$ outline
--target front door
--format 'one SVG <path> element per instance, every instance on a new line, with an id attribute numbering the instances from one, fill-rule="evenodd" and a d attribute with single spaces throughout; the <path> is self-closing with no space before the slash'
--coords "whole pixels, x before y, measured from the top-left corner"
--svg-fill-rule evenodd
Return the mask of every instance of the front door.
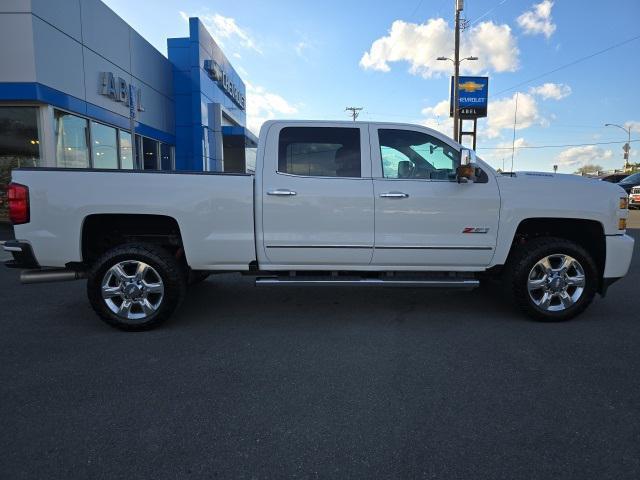
<path id="1" fill-rule="evenodd" d="M 460 267 L 488 265 L 493 257 L 498 230 L 500 198 L 496 180 L 490 175 L 482 175 L 479 183 L 459 184 L 455 175 L 460 156 L 459 147 L 449 142 L 447 138 L 435 132 L 428 133 L 420 127 L 371 126 L 372 160 L 375 202 L 375 248 L 372 264 L 391 268 L 395 266 L 450 270 Z"/>
<path id="2" fill-rule="evenodd" d="M 311 123 L 307 126 L 285 126 L 275 124 L 269 128 L 264 151 L 262 185 L 262 248 L 270 268 L 322 265 L 322 269 L 364 265 L 368 265 L 372 259 L 374 236 L 374 206 L 368 131 L 366 124 L 350 126 Z"/>

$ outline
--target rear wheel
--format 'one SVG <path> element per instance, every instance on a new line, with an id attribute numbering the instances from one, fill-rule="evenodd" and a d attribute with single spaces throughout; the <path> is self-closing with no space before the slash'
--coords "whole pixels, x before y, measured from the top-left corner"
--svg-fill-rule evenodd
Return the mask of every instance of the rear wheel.
<path id="1" fill-rule="evenodd" d="M 507 282 L 516 304 L 529 316 L 539 321 L 561 321 L 570 319 L 584 311 L 592 301 L 597 289 L 598 279 L 598 270 L 592 257 L 584 248 L 574 242 L 558 238 L 537 238 L 527 242 L 515 252 L 508 268 Z"/>
<path id="2" fill-rule="evenodd" d="M 143 244 L 127 244 L 113 248 L 100 257 L 89 272 L 87 286 L 88 296 L 92 306 L 98 315 L 111 326 L 125 330 L 146 330 L 155 327 L 172 315 L 184 296 L 186 283 L 183 271 L 176 259 L 167 251 L 159 246 Z"/>

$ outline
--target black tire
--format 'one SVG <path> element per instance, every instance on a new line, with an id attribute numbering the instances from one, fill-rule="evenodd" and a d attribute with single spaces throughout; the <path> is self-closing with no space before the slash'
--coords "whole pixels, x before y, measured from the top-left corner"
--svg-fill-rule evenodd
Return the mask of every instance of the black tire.
<path id="1" fill-rule="evenodd" d="M 568 320 L 582 313 L 591 304 L 598 287 L 598 269 L 591 255 L 582 247 L 576 243 L 566 239 L 551 237 L 541 237 L 529 240 L 514 251 L 505 269 L 505 283 L 516 305 L 526 314 L 535 320 L 547 322 L 556 322 Z M 584 272 L 584 289 L 581 295 L 573 305 L 560 311 L 550 311 L 539 307 L 530 296 L 528 286 L 529 275 L 536 263 L 548 256 L 557 254 L 569 255 L 578 261 Z"/>
<path id="2" fill-rule="evenodd" d="M 210 275 L 210 272 L 207 271 L 189 270 L 188 285 L 190 286 L 195 285 L 201 283 L 207 279 Z"/>
<path id="3" fill-rule="evenodd" d="M 186 290 L 186 281 L 184 270 L 174 256 L 162 247 L 150 244 L 134 243 L 136 244 L 123 244 L 108 251 L 96 260 L 88 273 L 87 292 L 90 303 L 97 314 L 108 324 L 119 329 L 129 331 L 141 331 L 151 329 L 159 325 L 170 317 L 182 301 Z M 133 261 L 144 262 L 155 270 L 153 273 L 160 277 L 163 288 L 162 296 L 158 301 L 157 310 L 146 317 L 135 321 L 124 318 L 118 315 L 111 310 L 102 296 L 102 283 L 107 272 L 119 262 Z"/>

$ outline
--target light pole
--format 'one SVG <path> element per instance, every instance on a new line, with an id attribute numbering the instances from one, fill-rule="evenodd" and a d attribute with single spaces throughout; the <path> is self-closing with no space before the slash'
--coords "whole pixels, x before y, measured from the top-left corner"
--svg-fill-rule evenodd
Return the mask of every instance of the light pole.
<path id="1" fill-rule="evenodd" d="M 624 169 L 627 170 L 628 168 L 628 161 L 630 148 L 631 136 L 631 125 L 627 128 L 617 124 L 614 124 L 606 123 L 605 126 L 613 126 L 621 129 L 627 133 L 628 139 L 627 143 L 625 147 L 623 147 L 624 151 Z"/>
<path id="2" fill-rule="evenodd" d="M 454 59 L 447 57 L 441 56 L 436 59 L 439 61 L 451 61 L 454 65 L 454 77 L 453 86 L 454 90 L 453 109 L 453 117 L 454 127 L 453 132 L 454 140 L 460 142 L 459 133 L 459 112 L 458 108 L 459 98 L 459 68 L 461 63 L 466 60 L 473 61 L 478 60 L 478 57 L 472 56 L 466 57 L 459 60 L 459 12 L 460 11 L 456 10 L 456 49 Z"/>

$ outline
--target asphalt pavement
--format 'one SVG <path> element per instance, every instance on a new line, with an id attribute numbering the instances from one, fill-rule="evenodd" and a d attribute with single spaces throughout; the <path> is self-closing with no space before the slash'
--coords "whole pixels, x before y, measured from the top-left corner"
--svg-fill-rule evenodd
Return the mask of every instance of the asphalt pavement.
<path id="1" fill-rule="evenodd" d="M 301 478 L 640 479 L 640 229 L 635 229 L 636 253 L 630 273 L 578 319 L 560 324 L 540 324 L 525 319 L 498 293 L 403 289 L 254 287 L 251 279 L 233 275 L 216 276 L 191 290 L 176 317 L 160 329 L 144 333 L 124 333 L 106 326 L 94 315 L 86 299 L 84 282 L 20 286 L 17 272 L 0 267 L 0 479 L 139 478 Z M 640 228 L 640 212 L 634 212 L 630 226 Z"/>

